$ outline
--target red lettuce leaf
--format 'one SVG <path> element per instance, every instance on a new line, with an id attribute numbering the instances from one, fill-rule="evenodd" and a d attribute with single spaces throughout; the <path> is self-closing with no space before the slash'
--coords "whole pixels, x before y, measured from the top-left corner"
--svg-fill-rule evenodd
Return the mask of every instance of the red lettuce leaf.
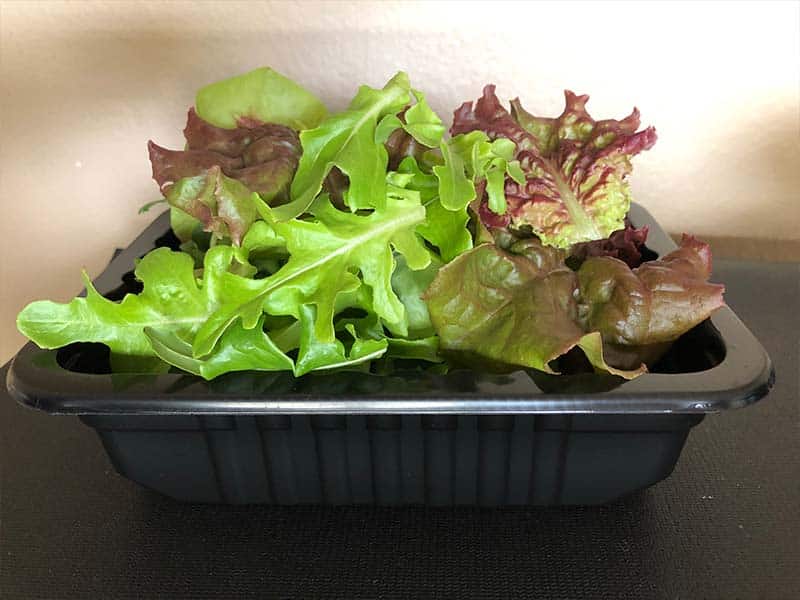
<path id="1" fill-rule="evenodd" d="M 516 156 L 527 178 L 523 186 L 507 178 L 505 190 L 508 208 L 504 215 L 492 215 L 484 207 L 479 213 L 487 226 L 529 229 L 547 244 L 565 248 L 573 244 L 606 238 L 614 231 L 621 229 L 630 205 L 630 193 L 626 178 L 631 170 L 630 158 L 641 151 L 651 148 L 657 139 L 652 127 L 637 132 L 639 125 L 639 112 L 635 109 L 626 119 L 594 121 L 584 108 L 589 97 L 565 91 L 566 107 L 558 118 L 540 118 L 527 113 L 517 100 L 512 101 L 513 115 L 500 104 L 493 85 L 486 85 L 482 97 L 474 104 L 468 101 L 455 111 L 451 133 L 455 135 L 481 129 L 491 138 L 506 137 L 518 144 Z"/>
<path id="2" fill-rule="evenodd" d="M 184 177 L 167 189 L 165 196 L 170 205 L 181 210 L 201 222 L 205 231 L 212 233 L 219 237 L 230 237 L 234 245 L 240 245 L 243 237 L 256 217 L 256 210 L 251 191 L 241 182 L 227 177 L 221 172 L 220 167 L 215 165 L 195 176 Z"/>
<path id="3" fill-rule="evenodd" d="M 239 119 L 239 126 L 235 129 L 225 129 L 214 126 L 200 118 L 193 107 L 188 110 L 187 123 L 183 131 L 187 144 L 187 150 L 200 150 L 211 151 L 231 157 L 242 156 L 247 148 L 253 146 L 256 142 L 265 138 L 273 145 L 280 146 L 275 142 L 282 142 L 285 149 L 295 156 L 298 152 L 299 142 L 297 134 L 291 129 L 282 125 L 266 124 L 250 119 Z"/>
<path id="4" fill-rule="evenodd" d="M 400 127 L 391 133 L 384 144 L 387 151 L 388 159 L 388 171 L 397 171 L 401 162 L 408 157 L 412 157 L 418 162 L 424 152 L 428 151 L 429 148 L 414 138 L 404 127 Z M 406 121 L 405 115 L 408 109 L 405 109 L 397 115 L 401 123 L 405 125 Z"/>
<path id="5" fill-rule="evenodd" d="M 570 251 L 570 256 L 580 264 L 588 258 L 599 256 L 609 256 L 624 261 L 630 268 L 635 268 L 641 265 L 643 261 L 643 254 L 648 233 L 648 227 L 636 228 L 626 219 L 624 229 L 614 232 L 606 239 L 576 244 Z"/>
<path id="6" fill-rule="evenodd" d="M 166 193 L 170 187 L 184 177 L 196 176 L 213 167 L 218 167 L 229 177 L 242 166 L 242 157 L 229 157 L 212 152 L 199 150 L 177 151 L 164 148 L 149 140 L 148 151 L 152 168 L 153 178 L 157 183 L 162 193 Z"/>
<path id="7" fill-rule="evenodd" d="M 424 296 L 442 351 L 455 359 L 495 368 L 502 364 L 527 367 L 553 373 L 556 359 L 581 349 L 583 358 L 597 370 L 632 378 L 645 371 L 645 363 L 652 363 L 681 335 L 708 317 L 712 311 L 723 305 L 721 285 L 708 283 L 711 267 L 709 246 L 687 236 L 680 247 L 660 260 L 647 262 L 635 269 L 612 257 L 589 257 L 576 273 L 564 265 L 565 251 L 545 246 L 536 237 L 517 241 L 506 251 L 493 244 L 483 244 L 461 255 L 440 269 Z"/>
<path id="8" fill-rule="evenodd" d="M 219 167 L 224 175 L 241 182 L 251 191 L 258 193 L 267 201 L 285 193 L 296 170 L 301 150 L 299 139 L 295 131 L 282 125 L 260 123 L 250 119 L 240 121 L 240 127 L 233 129 L 225 129 L 214 126 L 201 119 L 192 107 L 188 114 L 184 135 L 187 141 L 186 150 L 176 151 L 163 148 L 150 141 L 148 146 L 154 178 L 162 192 L 166 194 L 171 186 L 184 177 L 197 177 L 212 167 Z"/>
<path id="9" fill-rule="evenodd" d="M 432 323 L 440 340 L 440 351 L 455 360 L 497 370 L 503 364 L 532 368 L 549 373 L 555 373 L 551 362 L 579 346 L 589 361 L 596 369 L 631 378 L 644 371 L 643 367 L 630 371 L 619 371 L 604 361 L 601 336 L 596 332 L 586 332 L 579 323 L 576 296 L 578 276 L 549 251 L 553 248 L 529 247 L 525 255 L 509 253 L 492 244 L 484 244 L 462 254 L 440 269 L 424 295 Z"/>
<path id="10" fill-rule="evenodd" d="M 640 346 L 672 341 L 707 318 L 713 311 L 723 305 L 724 286 L 707 282 L 711 272 L 711 253 L 708 245 L 684 234 L 680 247 L 658 260 L 645 262 L 636 269 L 631 269 L 620 260 L 609 257 L 593 257 L 586 260 L 578 270 L 580 319 L 586 330 L 599 331 L 605 343 L 629 346 Z"/>

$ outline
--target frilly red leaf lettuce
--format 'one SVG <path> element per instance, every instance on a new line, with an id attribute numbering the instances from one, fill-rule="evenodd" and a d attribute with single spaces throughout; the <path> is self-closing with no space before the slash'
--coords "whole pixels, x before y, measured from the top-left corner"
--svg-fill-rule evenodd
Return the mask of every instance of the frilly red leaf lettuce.
<path id="1" fill-rule="evenodd" d="M 652 127 L 637 132 L 639 125 L 639 112 L 635 109 L 626 119 L 594 121 L 584 108 L 589 96 L 565 92 L 566 107 L 558 118 L 540 118 L 527 113 L 517 99 L 512 102 L 512 115 L 499 102 L 493 85 L 487 85 L 481 98 L 474 104 L 468 101 L 455 111 L 452 135 L 481 129 L 493 140 L 504 136 L 517 144 L 516 156 L 527 179 L 522 185 L 507 178 L 505 188 L 508 207 L 504 215 L 493 214 L 483 205 L 479 214 L 488 226 L 531 230 L 546 244 L 564 248 L 577 243 L 602 239 L 623 227 L 623 220 L 630 207 L 630 191 L 626 179 L 631 170 L 630 158 L 641 151 L 651 148 L 657 139 Z"/>

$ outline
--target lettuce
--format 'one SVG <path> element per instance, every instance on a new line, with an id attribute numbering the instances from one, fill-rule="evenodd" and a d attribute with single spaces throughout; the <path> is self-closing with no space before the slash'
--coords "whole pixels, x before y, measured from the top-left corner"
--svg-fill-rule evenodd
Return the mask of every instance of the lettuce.
<path id="1" fill-rule="evenodd" d="M 245 185 L 222 174 L 219 166 L 214 166 L 195 177 L 185 177 L 169 188 L 166 194 L 166 198 L 169 204 L 200 221 L 204 226 L 205 231 L 211 232 L 220 238 L 229 237 L 235 245 L 239 245 L 244 234 L 250 227 L 255 219 L 256 209 L 249 190 Z"/>
<path id="2" fill-rule="evenodd" d="M 185 127 L 186 149 L 174 152 L 149 143 L 154 178 L 174 212 L 173 224 L 187 252 L 153 251 L 141 260 L 135 274 L 145 289 L 116 303 L 100 297 L 87 280 L 88 295 L 65 305 L 48 302 L 33 303 L 19 314 L 18 328 L 43 347 L 58 347 L 78 340 L 106 343 L 116 355 L 158 358 L 171 365 L 209 379 L 234 370 L 290 370 L 298 376 L 310 371 L 351 366 L 383 356 L 437 361 L 437 342 L 420 294 L 442 263 L 425 245 L 416 228 L 427 220 L 419 191 L 406 187 L 415 177 L 413 173 L 387 172 L 386 140 L 397 129 L 426 148 L 439 147 L 446 127 L 401 72 L 380 91 L 362 85 L 346 112 L 327 118 L 302 90 L 269 70 L 261 70 L 202 89 Z M 347 179 L 339 184 L 345 205 L 337 207 L 321 189 L 333 169 Z M 448 230 L 464 244 L 472 243 L 463 220 L 458 231 L 448 222 Z M 199 229 L 212 234 L 210 243 L 196 236 Z M 429 169 L 416 179 L 434 178 Z M 282 100 L 297 100 L 294 110 Z"/>
<path id="3" fill-rule="evenodd" d="M 426 211 L 425 220 L 417 226 L 416 232 L 437 249 L 443 261 L 450 261 L 461 253 L 472 248 L 472 237 L 467 228 L 469 217 L 466 206 L 475 197 L 473 188 L 464 188 L 465 197 L 460 201 L 455 201 L 456 209 L 450 210 L 444 207 L 440 199 L 441 181 L 435 174 L 423 172 L 413 157 L 406 157 L 399 166 L 399 173 L 411 176 L 406 184 L 406 188 L 417 192 Z"/>
<path id="4" fill-rule="evenodd" d="M 416 225 L 424 220 L 425 212 L 419 202 L 402 199 L 388 199 L 385 207 L 365 216 L 355 215 L 337 209 L 322 195 L 311 208 L 315 221 L 293 219 L 287 222 L 278 222 L 269 207 L 262 203 L 259 207 L 265 220 L 285 242 L 291 258 L 276 273 L 264 279 L 252 280 L 227 272 L 224 277 L 227 286 L 242 293 L 230 294 L 226 304 L 219 307 L 198 332 L 193 344 L 193 356 L 201 357 L 211 352 L 224 331 L 240 316 L 245 328 L 254 327 L 263 310 L 272 315 L 285 315 L 300 319 L 302 306 L 315 305 L 314 314 L 305 314 L 303 318 L 314 323 L 314 338 L 321 343 L 333 344 L 335 336 L 333 324 L 337 295 L 355 290 L 362 285 L 369 286 L 374 297 L 374 311 L 385 321 L 402 330 L 405 317 L 404 307 L 392 289 L 391 278 L 394 267 L 393 249 L 403 255 L 412 269 L 425 268 L 430 262 L 430 256 L 413 231 Z"/>
<path id="5" fill-rule="evenodd" d="M 439 143 L 439 155 L 434 157 L 439 164 L 433 164 L 428 173 L 424 171 L 414 156 L 407 156 L 400 164 L 398 173 L 409 177 L 403 183 L 403 188 L 418 192 L 426 210 L 426 220 L 417 228 L 417 232 L 426 240 L 436 247 L 444 261 L 450 261 L 461 253 L 472 248 L 472 236 L 466 226 L 470 219 L 468 208 L 478 196 L 477 191 L 489 188 L 491 201 L 500 206 L 505 206 L 505 195 L 502 182 L 507 175 L 518 181 L 523 177 L 518 162 L 511 158 L 515 149 L 514 143 L 502 138 L 491 143 L 483 132 L 472 132 Z"/>
<path id="6" fill-rule="evenodd" d="M 212 354 L 202 359 L 194 359 L 191 354 L 191 345 L 170 329 L 157 329 L 150 327 L 144 329 L 154 352 L 166 363 L 176 366 L 187 372 L 200 376 L 206 379 L 212 379 L 224 373 L 249 370 L 258 371 L 280 371 L 293 369 L 292 360 L 279 349 L 266 333 L 260 323 L 252 329 L 245 329 L 239 323 L 227 330 Z"/>
<path id="7" fill-rule="evenodd" d="M 504 364 L 532 368 L 549 373 L 555 373 L 549 363 L 573 348 L 581 347 L 594 367 L 604 371 L 630 378 L 639 374 L 641 370 L 630 371 L 617 370 L 604 363 L 599 333 L 584 331 L 578 323 L 578 306 L 573 293 L 577 286 L 577 275 L 564 265 L 538 265 L 530 259 L 507 252 L 486 243 L 462 255 L 441 269 L 425 294 L 433 324 L 440 339 L 440 348 L 457 360 L 460 355 L 474 355 L 489 364 Z"/>
<path id="8" fill-rule="evenodd" d="M 401 162 L 407 157 L 412 157 L 416 160 L 420 160 L 429 149 L 438 147 L 442 140 L 446 129 L 440 118 L 428 105 L 423 94 L 417 90 L 412 91 L 417 103 L 407 108 L 397 115 L 398 121 L 390 118 L 386 122 L 400 127 L 390 133 L 384 144 L 388 154 L 390 170 L 396 170 Z M 381 139 L 386 133 L 382 132 Z"/>
<path id="9" fill-rule="evenodd" d="M 179 151 L 169 150 L 149 141 L 148 148 L 153 177 L 173 210 L 171 222 L 176 235 L 184 242 L 191 240 L 194 230 L 199 227 L 221 239 L 229 236 L 237 245 L 255 216 L 255 206 L 250 198 L 251 191 L 259 194 L 262 199 L 274 203 L 284 200 L 298 164 L 301 149 L 298 135 L 286 126 L 274 124 L 260 124 L 250 128 L 221 129 L 201 119 L 194 109 L 190 108 L 185 129 L 186 149 Z"/>
<path id="10" fill-rule="evenodd" d="M 711 269 L 709 246 L 687 236 L 678 250 L 656 261 L 647 261 L 646 229 L 636 230 L 624 219 L 631 199 L 626 180 L 632 156 L 655 142 L 653 129 L 638 131 L 638 112 L 621 121 L 595 121 L 585 112 L 586 97 L 567 93 L 567 108 L 556 120 L 532 116 L 513 100 L 511 114 L 500 105 L 490 85 L 474 107 L 469 102 L 458 110 L 448 139 L 443 122 L 401 71 L 381 89 L 361 86 L 346 110 L 330 116 L 315 96 L 267 67 L 205 87 L 188 112 L 183 150 L 170 150 L 149 142 L 153 176 L 171 210 L 173 231 L 183 243 L 181 253 L 158 247 L 138 261 L 134 274 L 142 289 L 116 303 L 101 296 L 85 275 L 87 295 L 65 304 L 42 301 L 31 303 L 18 314 L 18 329 L 44 349 L 81 341 L 107 344 L 114 369 L 163 371 L 171 366 L 209 380 L 233 371 L 286 371 L 297 377 L 319 370 L 339 369 L 384 372 L 421 360 L 440 372 L 459 362 L 482 369 L 527 367 L 545 373 L 585 368 L 627 378 L 635 377 L 673 341 L 722 305 L 722 286 L 707 283 Z"/>
<path id="11" fill-rule="evenodd" d="M 564 264 L 562 251 L 529 242 L 515 254 L 487 243 L 463 254 L 440 270 L 425 294 L 432 322 L 439 337 L 441 349 L 455 358 L 478 357 L 488 364 L 506 364 L 554 373 L 551 363 L 574 348 L 580 348 L 588 361 L 596 370 L 628 378 L 634 377 L 646 370 L 645 365 L 616 367 L 608 362 L 617 345 L 632 347 L 672 341 L 707 317 L 722 304 L 723 286 L 707 282 L 710 272 L 709 246 L 685 236 L 681 247 L 658 261 L 647 262 L 632 271 L 623 261 L 610 257 L 588 258 L 575 273 Z"/>
<path id="12" fill-rule="evenodd" d="M 19 313 L 17 320 L 19 330 L 43 348 L 57 348 L 73 342 L 99 342 L 108 346 L 114 353 L 136 356 L 161 356 L 151 344 L 147 330 L 168 332 L 175 339 L 190 339 L 235 290 L 229 288 L 225 277 L 233 266 L 242 260 L 241 254 L 231 246 L 218 246 L 206 255 L 202 278 L 196 279 L 194 261 L 188 254 L 161 248 L 152 251 L 139 261 L 134 274 L 144 287 L 139 295 L 129 294 L 118 303 L 103 298 L 94 288 L 88 277 L 84 274 L 87 293 L 85 298 L 76 298 L 66 305 L 43 300 L 31 303 Z M 286 364 L 286 358 L 273 352 L 270 364 Z M 168 356 L 160 357 L 173 365 Z"/>
<path id="13" fill-rule="evenodd" d="M 267 124 L 250 129 L 243 127 L 231 130 L 219 129 L 201 120 L 194 111 L 190 108 L 184 133 L 187 150 L 177 151 L 165 149 L 150 141 L 148 145 L 153 177 L 162 192 L 167 192 L 171 186 L 182 178 L 196 176 L 216 165 L 225 175 L 238 180 L 268 201 L 285 192 L 291 182 L 298 163 L 301 148 L 299 138 L 294 131 L 281 125 Z"/>
<path id="14" fill-rule="evenodd" d="M 630 346 L 646 345 L 673 341 L 709 316 L 712 311 L 723 305 L 722 297 L 724 286 L 707 282 L 711 272 L 711 258 L 709 246 L 689 236 L 683 236 L 680 248 L 658 260 L 646 262 L 632 270 L 623 262 L 610 257 L 595 257 L 587 259 L 578 271 L 579 288 L 582 305 L 580 319 L 586 329 L 600 331 L 605 342 Z"/>
<path id="15" fill-rule="evenodd" d="M 239 127 L 252 128 L 253 124 L 273 123 L 284 125 L 297 131 L 317 126 L 327 114 L 324 104 L 312 94 L 293 81 L 271 69 L 265 67 L 206 86 L 197 93 L 195 102 L 198 114 L 203 120 L 220 128 L 231 129 Z"/>
<path id="16" fill-rule="evenodd" d="M 300 136 L 303 152 L 297 172 L 291 186 L 291 201 L 275 210 L 275 219 L 284 221 L 297 217 L 305 212 L 319 193 L 325 179 L 335 166 L 350 179 L 345 198 L 346 205 L 353 211 L 363 208 L 378 208 L 383 206 L 386 194 L 385 179 L 388 162 L 388 154 L 383 144 L 394 130 L 403 126 L 397 115 L 410 101 L 410 86 L 407 75 L 401 71 L 380 90 L 362 86 L 346 111 L 329 117 L 316 128 L 303 131 Z"/>
<path id="17" fill-rule="evenodd" d="M 423 93 L 417 90 L 412 90 L 416 102 L 405 111 L 403 127 L 406 132 L 415 140 L 421 144 L 430 148 L 437 147 L 441 142 L 445 131 L 445 127 L 439 117 L 430 107 L 427 102 Z"/>
<path id="18" fill-rule="evenodd" d="M 455 134 L 478 130 L 486 132 L 491 139 L 506 138 L 516 143 L 516 157 L 525 175 L 524 181 L 505 181 L 508 210 L 482 210 L 481 215 L 489 226 L 530 230 L 546 244 L 566 248 L 577 243 L 603 239 L 621 228 L 630 206 L 630 190 L 626 178 L 631 170 L 630 158 L 641 151 L 651 148 L 657 139 L 653 127 L 639 131 L 639 112 L 635 109 L 626 119 L 595 121 L 584 109 L 588 98 L 565 91 L 566 107 L 558 118 L 535 117 L 524 110 L 518 99 L 512 102 L 512 114 L 499 103 L 493 85 L 487 85 L 482 96 L 474 106 L 471 102 L 464 103 L 456 112 L 451 132 Z"/>
<path id="19" fill-rule="evenodd" d="M 624 229 L 613 232 L 608 238 L 574 245 L 570 251 L 572 259 L 578 263 L 582 263 L 586 259 L 593 256 L 610 256 L 623 261 L 631 268 L 639 267 L 643 260 L 643 255 L 646 251 L 644 246 L 648 233 L 648 227 L 636 228 L 626 219 Z"/>

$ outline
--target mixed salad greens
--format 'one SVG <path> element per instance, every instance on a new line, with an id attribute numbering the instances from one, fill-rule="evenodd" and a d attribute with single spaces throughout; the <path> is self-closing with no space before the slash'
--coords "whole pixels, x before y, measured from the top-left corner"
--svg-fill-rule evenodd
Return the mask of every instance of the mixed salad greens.
<path id="1" fill-rule="evenodd" d="M 401 71 L 380 90 L 361 85 L 347 110 L 332 115 L 312 93 L 267 67 L 204 87 L 189 110 L 183 150 L 169 150 L 149 142 L 153 176 L 171 210 L 172 229 L 181 242 L 181 251 L 158 247 L 139 260 L 134 272 L 143 289 L 114 303 L 98 294 L 85 272 L 86 296 L 64 304 L 42 301 L 30 303 L 18 316 L 18 329 L 42 348 L 58 348 L 74 342 L 99 342 L 110 347 L 113 367 L 165 371 L 173 367 L 210 379 L 229 371 L 291 371 L 296 377 L 316 370 L 355 367 L 385 372 L 399 364 L 426 364 L 441 371 L 458 364 L 484 369 L 531 368 L 550 373 L 591 369 L 631 378 L 640 374 L 676 339 L 722 305 L 723 286 L 709 283 L 711 259 L 709 246 L 685 235 L 679 249 L 657 260 L 645 260 L 646 231 L 629 224 L 631 157 L 655 144 L 654 128 L 640 129 L 637 109 L 624 119 L 595 121 L 585 110 L 588 97 L 566 92 L 566 108 L 558 118 L 534 117 L 515 99 L 507 111 L 489 84 L 476 104 L 468 102 L 456 110 L 449 137 L 442 121 Z"/>

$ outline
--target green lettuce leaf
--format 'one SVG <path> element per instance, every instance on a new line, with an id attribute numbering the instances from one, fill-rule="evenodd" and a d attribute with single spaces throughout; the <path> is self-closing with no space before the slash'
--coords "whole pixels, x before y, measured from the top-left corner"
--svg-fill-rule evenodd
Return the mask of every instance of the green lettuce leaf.
<path id="1" fill-rule="evenodd" d="M 439 180 L 434 174 L 423 172 L 413 157 L 407 157 L 399 165 L 399 172 L 412 176 L 409 180 L 405 182 L 405 187 L 418 193 L 426 212 L 426 218 L 417 228 L 418 234 L 438 249 L 442 259 L 447 263 L 461 253 L 472 248 L 472 236 L 467 227 L 469 216 L 466 206 L 456 210 L 448 210 L 442 204 L 439 198 Z"/>
<path id="2" fill-rule="evenodd" d="M 345 326 L 345 330 L 352 339 L 349 350 L 345 346 L 340 340 L 334 337 L 327 339 L 320 339 L 317 335 L 317 325 L 319 320 L 316 314 L 316 307 L 312 305 L 302 305 L 299 311 L 299 320 L 301 331 L 298 358 L 296 362 L 295 375 L 299 376 L 314 370 L 324 370 L 336 368 L 349 367 L 379 358 L 387 351 L 388 343 L 384 336 L 377 339 L 363 338 L 359 336 L 354 326 L 350 325 Z"/>
<path id="3" fill-rule="evenodd" d="M 381 91 L 362 85 L 347 111 L 331 116 L 314 129 L 303 131 L 300 135 L 303 153 L 291 187 L 291 201 L 275 209 L 274 213 L 276 220 L 285 221 L 304 214 L 319 193 L 325 180 L 332 168 L 336 167 L 349 178 L 349 187 L 345 194 L 345 202 L 352 211 L 364 208 L 380 208 L 385 203 L 386 193 L 385 181 L 388 159 L 387 151 L 383 145 L 391 132 L 403 125 L 396 116 L 410 101 L 410 85 L 406 74 L 401 72 L 395 75 Z"/>
<path id="4" fill-rule="evenodd" d="M 489 137 L 483 131 L 472 131 L 465 134 L 460 134 L 452 138 L 449 143 L 452 147 L 454 152 L 462 157 L 466 168 L 468 177 L 475 183 L 485 179 L 485 188 L 488 198 L 488 209 L 497 214 L 502 214 L 506 212 L 505 183 L 507 176 L 520 185 L 525 182 L 525 176 L 518 161 L 513 158 L 517 147 L 514 142 L 506 138 L 500 138 L 490 141 Z M 470 201 L 475 198 L 474 194 Z"/>
<path id="5" fill-rule="evenodd" d="M 218 343 L 214 354 L 201 362 L 191 362 L 192 355 L 185 352 L 188 343 L 209 317 L 255 283 L 241 250 L 228 246 L 217 246 L 206 252 L 202 279 L 196 279 L 194 261 L 190 255 L 159 247 L 141 259 L 136 266 L 135 277 L 143 283 L 143 290 L 139 295 L 129 294 L 117 303 L 100 296 L 84 272 L 87 295 L 65 304 L 43 301 L 31 303 L 18 315 L 17 324 L 20 331 L 42 348 L 58 348 L 74 342 L 96 342 L 106 344 L 114 354 L 132 357 L 157 357 L 170 364 L 208 378 L 229 370 L 256 368 L 263 370 L 292 368 L 291 360 L 278 351 L 262 331 L 260 337 L 249 331 L 234 331 Z M 258 367 L 252 365 L 261 360 Z"/>
<path id="6" fill-rule="evenodd" d="M 277 234 L 273 228 L 263 221 L 257 219 L 249 229 L 242 242 L 242 248 L 247 254 L 247 261 L 256 268 L 256 272 L 262 275 L 270 275 L 277 271 L 288 258 L 288 253 L 285 240 Z"/>
<path id="7" fill-rule="evenodd" d="M 220 292 L 213 282 L 219 274 L 214 268 L 206 270 L 203 283 L 199 284 L 195 277 L 193 259 L 187 254 L 160 248 L 151 252 L 139 261 L 135 270 L 136 278 L 143 283 L 143 291 L 138 295 L 127 295 L 118 303 L 105 299 L 96 291 L 85 272 L 84 277 L 87 293 L 85 298 L 76 298 L 66 304 L 43 301 L 32 302 L 18 314 L 17 325 L 20 331 L 42 348 L 57 348 L 75 342 L 102 342 L 115 353 L 139 356 L 154 356 L 153 350 L 143 329 L 148 328 L 170 331 L 177 335 L 190 335 L 203 324 L 217 303 L 216 294 Z M 228 265 L 233 258 L 233 248 L 220 247 L 229 253 Z"/>
<path id="8" fill-rule="evenodd" d="M 265 123 L 273 123 L 287 126 L 298 131 L 315 127 L 326 117 L 327 111 L 323 103 L 311 93 L 291 80 L 269 68 L 260 68 L 250 72 L 211 84 L 201 89 L 197 94 L 195 103 L 197 114 L 205 121 L 221 128 L 232 129 L 241 126 L 250 126 Z"/>
<path id="9" fill-rule="evenodd" d="M 402 256 L 397 256 L 398 266 L 392 281 L 396 291 L 406 308 L 408 334 L 410 339 L 403 336 L 387 335 L 380 317 L 372 309 L 373 303 L 369 289 L 361 287 L 348 305 L 357 309 L 365 315 L 360 317 L 345 316 L 347 312 L 342 313 L 342 317 L 336 319 L 336 332 L 346 331 L 355 339 L 368 339 L 387 342 L 388 346 L 383 357 L 387 359 L 422 360 L 430 362 L 442 362 L 438 352 L 438 339 L 433 332 L 426 306 L 421 298 L 422 291 L 434 276 L 439 265 L 432 263 L 428 268 L 418 271 L 409 270 Z"/>
<path id="10" fill-rule="evenodd" d="M 198 230 L 203 231 L 204 225 L 196 218 L 177 208 L 170 207 L 170 226 L 173 232 L 181 242 L 188 242 L 192 241 L 194 233 Z"/>
<path id="11" fill-rule="evenodd" d="M 505 199 L 503 185 L 506 175 L 515 180 L 523 177 L 518 162 L 512 159 L 515 148 L 514 142 L 504 139 L 490 141 L 485 133 L 477 131 L 439 143 L 442 164 L 434 165 L 431 173 L 424 172 L 413 157 L 405 157 L 398 167 L 398 172 L 413 175 L 405 185 L 407 189 L 418 191 L 426 211 L 426 220 L 418 228 L 419 234 L 439 249 L 442 259 L 448 262 L 473 246 L 472 236 L 467 227 L 469 220 L 468 206 L 477 198 L 476 189 L 488 189 L 491 207 L 505 207 Z"/>
<path id="12" fill-rule="evenodd" d="M 434 332 L 427 306 L 421 296 L 430 285 L 443 263 L 438 259 L 432 256 L 430 264 L 425 268 L 415 270 L 410 268 L 404 256 L 398 255 L 396 259 L 396 267 L 392 276 L 392 287 L 405 308 L 406 319 L 404 329 L 410 338 L 421 338 L 433 336 Z"/>
<path id="13" fill-rule="evenodd" d="M 180 337 L 171 329 L 155 329 L 148 327 L 144 330 L 156 355 L 162 360 L 183 370 L 210 380 L 224 373 L 247 370 L 262 371 L 292 371 L 294 367 L 292 359 L 285 355 L 274 343 L 263 329 L 261 322 L 251 329 L 246 329 L 238 322 L 227 329 L 212 353 L 202 359 L 193 358 L 191 345 Z"/>
<path id="14" fill-rule="evenodd" d="M 425 205 L 426 219 L 417 229 L 420 235 L 438 248 L 443 261 L 448 262 L 460 254 L 472 248 L 473 244 L 472 236 L 467 228 L 470 218 L 466 207 L 456 211 L 448 211 L 438 200 Z"/>
<path id="15" fill-rule="evenodd" d="M 442 140 L 445 128 L 441 120 L 428 104 L 423 93 L 417 90 L 413 90 L 412 92 L 417 102 L 405 111 L 403 128 L 417 141 L 429 148 L 433 148 L 438 147 Z"/>
<path id="16" fill-rule="evenodd" d="M 193 345 L 195 357 L 200 357 L 210 353 L 226 328 L 236 319 L 242 317 L 245 328 L 254 327 L 263 309 L 274 315 L 288 315 L 300 319 L 300 307 L 307 304 L 316 305 L 314 336 L 322 343 L 332 343 L 335 337 L 332 323 L 337 297 L 340 293 L 351 292 L 363 284 L 373 291 L 375 312 L 386 322 L 401 328 L 405 318 L 405 309 L 391 287 L 391 277 L 395 266 L 392 248 L 404 255 L 411 269 L 423 269 L 430 263 L 430 254 L 413 231 L 426 214 L 419 202 L 398 198 L 388 199 L 384 207 L 364 216 L 337 210 L 324 195 L 310 207 L 315 219 L 278 222 L 270 208 L 262 202 L 259 209 L 264 219 L 286 243 L 290 258 L 280 270 L 265 279 L 239 282 L 233 273 L 223 275 L 233 288 L 245 288 L 244 293 L 231 298 L 227 305 L 218 309 L 198 333 Z"/>
<path id="17" fill-rule="evenodd" d="M 464 210 L 472 200 L 476 198 L 475 186 L 472 178 L 467 176 L 465 161 L 461 154 L 451 150 L 451 143 L 443 143 L 440 146 L 444 164 L 433 167 L 433 172 L 439 182 L 438 192 L 439 201 L 444 208 L 450 211 Z"/>
<path id="18" fill-rule="evenodd" d="M 389 362 L 395 359 L 408 360 L 420 360 L 435 363 L 443 362 L 438 352 L 438 336 L 430 335 L 426 337 L 415 337 L 411 339 L 387 335 L 383 329 L 379 318 L 373 313 L 368 312 L 366 317 L 355 319 L 343 319 L 338 322 L 337 329 L 345 329 L 351 332 L 354 337 L 357 335 L 363 338 L 387 342 L 386 351 L 382 358 Z"/>

